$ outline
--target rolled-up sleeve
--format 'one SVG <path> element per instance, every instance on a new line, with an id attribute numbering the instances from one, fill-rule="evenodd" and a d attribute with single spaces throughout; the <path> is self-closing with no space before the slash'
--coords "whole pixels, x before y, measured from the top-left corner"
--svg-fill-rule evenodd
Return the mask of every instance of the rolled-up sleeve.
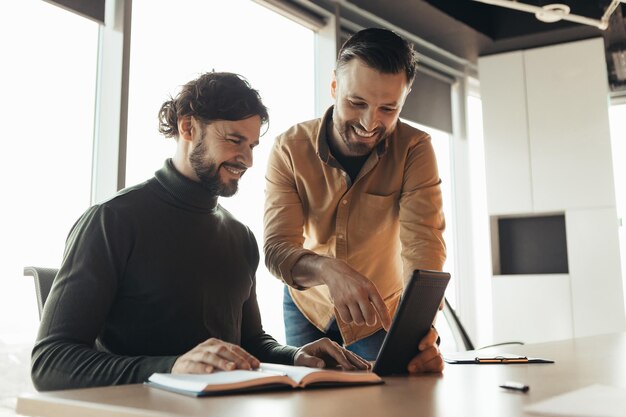
<path id="1" fill-rule="evenodd" d="M 305 219 L 303 205 L 298 192 L 291 160 L 289 153 L 281 146 L 280 137 L 275 142 L 269 160 L 266 175 L 264 226 L 264 246 L 265 262 L 267 267 L 273 275 L 281 279 L 288 285 L 299 288 L 294 284 L 291 271 L 295 263 L 303 256 L 315 253 L 303 248 L 304 238 L 303 230 Z"/>

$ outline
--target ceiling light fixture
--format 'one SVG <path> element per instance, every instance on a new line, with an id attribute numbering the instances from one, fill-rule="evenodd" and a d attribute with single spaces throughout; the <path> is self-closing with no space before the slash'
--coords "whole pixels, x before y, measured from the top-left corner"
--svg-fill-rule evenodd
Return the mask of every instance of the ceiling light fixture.
<path id="1" fill-rule="evenodd" d="M 546 5 L 542 7 L 519 2 L 514 0 L 473 0 L 480 2 L 535 14 L 538 20 L 549 23 L 565 20 L 577 23 L 584 24 L 596 27 L 602 30 L 607 30 L 609 23 L 609 18 L 621 2 L 626 4 L 626 0 L 612 0 L 601 19 L 595 19 L 570 13 L 570 9 L 567 5 L 558 3 Z"/>
<path id="2" fill-rule="evenodd" d="M 562 20 L 563 16 L 570 14 L 570 7 L 564 4 L 550 4 L 542 7 L 544 10 L 535 13 L 536 18 L 541 21 L 547 23 L 553 23 Z"/>

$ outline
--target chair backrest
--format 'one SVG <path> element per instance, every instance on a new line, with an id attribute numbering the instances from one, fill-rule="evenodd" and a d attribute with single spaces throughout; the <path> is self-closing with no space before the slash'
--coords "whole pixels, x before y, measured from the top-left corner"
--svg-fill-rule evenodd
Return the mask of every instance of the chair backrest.
<path id="1" fill-rule="evenodd" d="M 463 347 L 465 351 L 470 350 L 474 350 L 475 348 L 468 334 L 456 313 L 449 303 L 447 299 L 444 299 L 445 303 L 444 304 L 443 313 L 449 326 L 456 343 L 458 347 Z"/>
<path id="2" fill-rule="evenodd" d="M 59 269 L 30 266 L 24 267 L 24 275 L 34 277 L 35 287 L 38 306 L 39 318 L 41 318 L 43 307 L 50 291 L 53 282 Z"/>
<path id="3" fill-rule="evenodd" d="M 460 319 L 453 308 L 452 308 L 447 299 L 444 299 L 445 301 L 443 312 L 455 340 L 457 347 L 463 347 L 465 351 L 472 350 L 478 350 L 496 346 L 511 345 L 522 345 L 525 343 L 521 341 L 509 341 L 492 344 L 476 348 L 470 338 Z"/>

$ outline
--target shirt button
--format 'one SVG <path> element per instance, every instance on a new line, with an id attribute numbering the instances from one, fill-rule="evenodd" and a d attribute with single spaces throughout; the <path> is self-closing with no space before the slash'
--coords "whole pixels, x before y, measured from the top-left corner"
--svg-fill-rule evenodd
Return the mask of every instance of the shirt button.
<path id="1" fill-rule="evenodd" d="M 342 204 L 344 205 L 348 204 L 348 200 L 347 199 L 343 199 L 345 200 L 342 200 Z"/>
<path id="2" fill-rule="evenodd" d="M 344 235 L 342 234 L 338 234 L 337 237 L 339 239 L 343 239 Z"/>

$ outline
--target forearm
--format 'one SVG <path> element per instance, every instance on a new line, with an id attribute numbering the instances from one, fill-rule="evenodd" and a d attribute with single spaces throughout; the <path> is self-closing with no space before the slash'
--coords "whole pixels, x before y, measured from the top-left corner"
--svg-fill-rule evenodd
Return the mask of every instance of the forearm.
<path id="1" fill-rule="evenodd" d="M 303 248 L 301 242 L 292 242 L 289 238 L 282 236 L 275 236 L 270 239 L 266 239 L 264 247 L 265 260 L 265 264 L 268 270 L 276 277 L 290 285 L 292 284 L 292 278 L 293 266 L 302 257 L 310 254 L 314 256 L 314 252 Z"/>
<path id="2" fill-rule="evenodd" d="M 292 276 L 294 284 L 302 288 L 308 288 L 319 285 L 325 284 L 323 270 L 329 259 L 329 258 L 314 254 L 306 254 L 297 260 L 292 269 Z"/>
<path id="3" fill-rule="evenodd" d="M 143 382 L 154 372 L 170 372 L 177 356 L 160 356 L 156 357 L 144 356 L 133 357 L 116 355 L 96 350 L 87 346 L 73 342 L 60 340 L 48 341 L 44 339 L 38 342 L 33 349 L 31 374 L 34 386 L 41 391 L 139 383 Z"/>
<path id="4" fill-rule="evenodd" d="M 265 333 L 262 333 L 250 339 L 243 342 L 242 345 L 243 348 L 262 362 L 266 362 L 293 365 L 295 355 L 297 351 L 296 347 L 280 344 L 271 336 Z"/>
<path id="5" fill-rule="evenodd" d="M 342 260 L 316 255 L 304 255 L 297 261 L 292 269 L 293 284 L 298 287 L 305 288 L 323 284 L 327 286 L 332 301 L 339 316 L 346 323 L 354 322 L 358 325 L 366 324 L 371 327 L 376 324 L 378 316 L 385 330 L 389 328 L 391 318 L 384 302 L 375 285 L 368 279 Z"/>

